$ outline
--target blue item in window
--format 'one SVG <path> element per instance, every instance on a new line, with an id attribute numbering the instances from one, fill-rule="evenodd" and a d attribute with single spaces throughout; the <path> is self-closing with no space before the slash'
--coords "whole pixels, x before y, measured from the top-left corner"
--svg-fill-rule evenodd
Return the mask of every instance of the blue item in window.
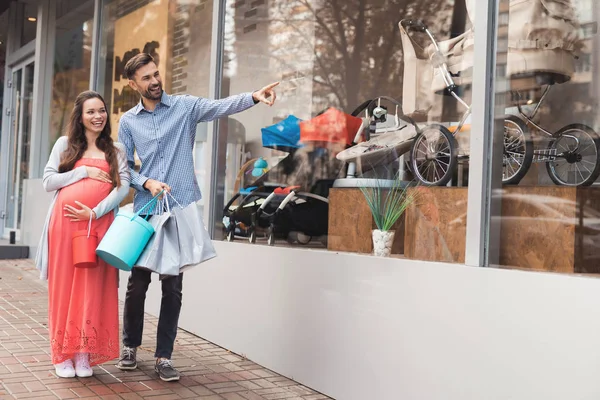
<path id="1" fill-rule="evenodd" d="M 245 195 L 251 194 L 253 191 L 257 189 L 257 186 L 251 186 L 246 188 L 240 189 L 240 194 Z"/>
<path id="2" fill-rule="evenodd" d="M 268 169 L 268 164 L 265 159 L 261 157 L 254 163 L 254 167 L 252 171 L 252 176 L 257 177 L 259 177 L 263 175 Z"/>
<path id="3" fill-rule="evenodd" d="M 290 152 L 303 146 L 300 142 L 300 127 L 299 123 L 301 120 L 291 114 L 288 117 L 278 123 L 261 129 L 262 135 L 262 141 L 263 147 L 265 147 L 286 152 Z"/>

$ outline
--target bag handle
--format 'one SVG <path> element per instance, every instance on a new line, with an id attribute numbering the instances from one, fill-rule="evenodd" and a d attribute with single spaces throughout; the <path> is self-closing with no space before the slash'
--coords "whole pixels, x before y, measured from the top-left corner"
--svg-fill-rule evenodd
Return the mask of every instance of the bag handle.
<path id="1" fill-rule="evenodd" d="M 176 204 L 182 209 L 184 208 L 175 198 L 170 192 L 167 192 L 167 195 L 171 197 Z"/>
<path id="2" fill-rule="evenodd" d="M 92 219 L 93 213 L 90 213 L 90 217 L 88 225 L 88 228 L 87 239 L 89 239 L 91 232 Z"/>
<path id="3" fill-rule="evenodd" d="M 163 211 L 166 209 L 166 212 L 171 212 L 171 207 L 168 200 L 168 193 L 167 191 L 167 195 L 163 197 L 163 203 L 164 203 L 163 207 L 161 207 Z"/>
<path id="4" fill-rule="evenodd" d="M 131 219 L 132 220 L 136 217 L 140 216 L 140 215 L 148 206 L 152 205 L 154 206 L 151 211 L 152 212 L 153 212 L 156 206 L 156 202 L 157 202 L 159 197 L 166 191 L 164 189 L 155 196 L 147 203 L 136 213 L 134 215 Z M 148 214 L 146 219 L 148 219 Z"/>

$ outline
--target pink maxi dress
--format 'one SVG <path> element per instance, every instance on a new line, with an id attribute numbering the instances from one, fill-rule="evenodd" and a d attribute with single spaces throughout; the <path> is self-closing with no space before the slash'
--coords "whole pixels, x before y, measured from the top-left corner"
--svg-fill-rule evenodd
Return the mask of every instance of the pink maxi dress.
<path id="1" fill-rule="evenodd" d="M 89 222 L 72 222 L 64 216 L 64 206 L 68 204 L 78 208 L 76 200 L 91 208 L 99 204 L 113 189 L 112 185 L 92 179 L 86 178 L 60 190 L 51 216 L 49 228 L 49 250 L 48 279 L 49 301 L 49 325 L 52 363 L 57 364 L 73 357 L 75 353 L 90 353 L 90 365 L 96 365 L 118 357 L 119 353 L 118 275 L 118 270 L 108 265 L 99 258 L 97 267 L 91 268 L 75 268 L 72 259 L 72 233 L 77 230 L 86 230 Z M 112 211 L 92 223 L 92 230 L 97 232 L 100 242 L 115 217 Z M 93 166 L 109 172 L 109 163 L 103 159 L 81 158 L 75 166 Z"/>

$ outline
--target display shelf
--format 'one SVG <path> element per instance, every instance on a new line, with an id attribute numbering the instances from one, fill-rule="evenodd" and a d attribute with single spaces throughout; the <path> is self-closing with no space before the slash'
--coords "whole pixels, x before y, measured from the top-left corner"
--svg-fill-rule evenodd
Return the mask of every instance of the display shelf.
<path id="1" fill-rule="evenodd" d="M 376 227 L 370 210 L 363 194 L 358 188 L 331 188 L 329 198 L 329 217 L 328 250 L 348 252 L 367 253 L 372 253 L 373 249 L 371 232 Z M 402 217 L 394 226 L 396 233 L 392 249 L 392 254 L 404 254 L 404 221 Z"/>
<path id="2" fill-rule="evenodd" d="M 501 216 L 492 216 L 491 225 L 500 227 L 499 241 L 490 244 L 499 248 L 498 265 L 522 269 L 571 273 L 600 273 L 600 193 L 600 187 L 581 188 L 558 186 L 509 186 L 494 194 L 495 200 L 501 201 Z M 409 207 L 406 214 L 405 256 L 412 259 L 463 263 L 465 258 L 467 202 L 468 188 L 426 188 L 420 202 Z"/>

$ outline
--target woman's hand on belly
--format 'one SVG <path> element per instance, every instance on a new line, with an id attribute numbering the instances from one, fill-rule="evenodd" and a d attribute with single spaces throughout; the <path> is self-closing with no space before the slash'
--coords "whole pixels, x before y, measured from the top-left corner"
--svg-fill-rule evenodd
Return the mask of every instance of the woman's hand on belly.
<path id="1" fill-rule="evenodd" d="M 64 217 L 70 218 L 71 222 L 88 221 L 91 219 L 96 219 L 96 216 L 93 210 L 87 206 L 77 201 L 74 202 L 81 208 L 79 209 L 69 205 L 65 205 L 64 209 L 65 213 Z"/>

